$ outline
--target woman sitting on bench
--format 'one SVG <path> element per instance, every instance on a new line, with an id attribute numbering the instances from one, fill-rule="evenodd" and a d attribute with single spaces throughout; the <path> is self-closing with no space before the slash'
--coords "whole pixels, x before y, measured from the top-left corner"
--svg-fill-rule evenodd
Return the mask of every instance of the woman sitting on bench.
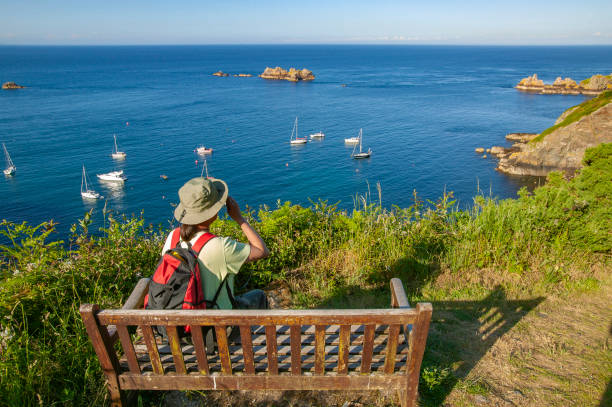
<path id="1" fill-rule="evenodd" d="M 229 216 L 239 225 L 248 241 L 248 245 L 226 237 L 214 237 L 199 251 L 198 260 L 205 300 L 214 301 L 219 309 L 268 309 L 268 303 L 265 293 L 261 290 L 252 290 L 240 296 L 233 296 L 234 278 L 244 263 L 258 260 L 269 256 L 269 250 L 261 237 L 242 216 L 238 203 L 228 193 L 227 183 L 219 179 L 198 177 L 191 179 L 178 190 L 180 201 L 173 214 L 180 224 L 180 245 L 187 248 L 187 242 L 193 245 L 204 233 L 208 233 L 211 225 L 217 218 L 218 211 L 225 205 Z M 162 255 L 172 247 L 174 232 L 170 232 L 162 251 Z M 222 289 L 221 284 L 226 284 L 226 289 Z"/>

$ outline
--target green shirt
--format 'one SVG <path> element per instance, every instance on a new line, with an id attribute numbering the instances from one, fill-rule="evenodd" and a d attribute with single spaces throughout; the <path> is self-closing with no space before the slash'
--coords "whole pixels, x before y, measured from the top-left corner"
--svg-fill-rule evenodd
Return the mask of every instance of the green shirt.
<path id="1" fill-rule="evenodd" d="M 212 300 L 223 278 L 227 276 L 228 283 L 233 294 L 234 286 L 234 276 L 248 257 L 250 253 L 250 245 L 239 242 L 227 237 L 215 237 L 208 242 L 199 253 L 198 260 L 204 295 L 206 300 Z M 220 309 L 233 309 L 227 293 L 227 290 L 223 288 L 220 293 L 217 302 Z M 162 255 L 170 249 L 172 232 L 168 237 L 162 250 Z M 193 245 L 204 232 L 198 232 L 189 242 Z M 181 241 L 182 247 L 187 247 L 186 243 Z"/>

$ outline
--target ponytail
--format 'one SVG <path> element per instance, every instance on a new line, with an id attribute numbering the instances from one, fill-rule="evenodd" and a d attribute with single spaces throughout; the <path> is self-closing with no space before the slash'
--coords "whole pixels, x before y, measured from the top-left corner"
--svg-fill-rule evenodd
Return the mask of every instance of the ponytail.
<path id="1" fill-rule="evenodd" d="M 199 227 L 198 226 L 200 225 L 193 225 L 181 224 L 180 227 L 180 237 L 182 241 L 189 242 L 198 231 L 200 231 Z"/>

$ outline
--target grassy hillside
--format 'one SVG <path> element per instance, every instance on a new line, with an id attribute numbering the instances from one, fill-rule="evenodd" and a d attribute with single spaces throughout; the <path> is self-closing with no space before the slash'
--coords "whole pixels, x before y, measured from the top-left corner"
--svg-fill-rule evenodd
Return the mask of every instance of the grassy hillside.
<path id="1" fill-rule="evenodd" d="M 586 151 L 582 172 L 569 182 L 553 172 L 546 185 L 530 193 L 522 189 L 517 199 L 497 200 L 482 196 L 475 197 L 472 210 L 459 211 L 450 193 L 433 202 L 423 203 L 415 193 L 412 207 L 383 209 L 368 196 L 358 197 L 350 214 L 324 202 L 313 202 L 309 208 L 279 202 L 275 209 L 266 208 L 247 214 L 272 251 L 271 258 L 245 266 L 240 275 L 250 276 L 249 287 L 289 287 L 294 307 L 387 307 L 389 303 L 388 280 L 393 277 L 403 278 L 411 301 L 435 301 L 434 321 L 459 302 L 464 305 L 430 334 L 420 386 L 423 405 L 438 405 L 452 388 L 462 387 L 473 394 L 486 394 L 486 383 L 465 381 L 465 368 L 473 365 L 483 353 L 462 356 L 460 349 L 469 336 L 451 342 L 453 326 L 469 328 L 469 322 L 487 317 L 482 313 L 491 304 L 500 304 L 502 317 L 509 310 L 517 311 L 504 320 L 512 326 L 544 296 L 564 296 L 597 289 L 602 275 L 609 273 L 612 234 L 612 143 Z M 71 239 L 63 245 L 53 239 L 53 223 L 36 226 L 0 222 L 0 233 L 12 243 L 0 249 L 0 405 L 20 406 L 49 405 L 93 406 L 107 402 L 103 377 L 77 311 L 82 302 L 98 303 L 101 307 L 116 307 L 122 304 L 139 278 L 150 275 L 157 261 L 165 232 L 145 223 L 144 219 L 106 215 L 102 236 L 93 236 L 89 230 L 89 213 L 73 229 Z M 229 220 L 216 221 L 213 232 L 241 238 L 239 228 Z M 155 395 L 140 393 L 143 404 L 156 404 Z"/>
<path id="2" fill-rule="evenodd" d="M 570 114 L 561 122 L 548 128 L 542 132 L 536 137 L 529 142 L 532 143 L 536 143 L 544 139 L 544 137 L 559 128 L 565 127 L 581 119 L 581 118 L 594 112 L 612 101 L 612 90 L 608 90 L 603 92 L 595 98 L 586 101 L 577 106 L 571 107 L 567 110 L 575 108 L 577 109 Z"/>

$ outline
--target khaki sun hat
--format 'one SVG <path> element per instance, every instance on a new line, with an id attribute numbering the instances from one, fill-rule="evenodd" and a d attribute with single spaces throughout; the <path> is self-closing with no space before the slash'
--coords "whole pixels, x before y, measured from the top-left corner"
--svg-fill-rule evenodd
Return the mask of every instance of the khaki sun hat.
<path id="1" fill-rule="evenodd" d="M 183 224 L 194 225 L 199 224 L 214 217 L 225 204 L 228 194 L 228 188 L 226 183 L 219 179 L 199 177 L 190 180 L 181 187 L 178 192 L 180 202 L 175 209 L 174 214 L 174 218 Z"/>

